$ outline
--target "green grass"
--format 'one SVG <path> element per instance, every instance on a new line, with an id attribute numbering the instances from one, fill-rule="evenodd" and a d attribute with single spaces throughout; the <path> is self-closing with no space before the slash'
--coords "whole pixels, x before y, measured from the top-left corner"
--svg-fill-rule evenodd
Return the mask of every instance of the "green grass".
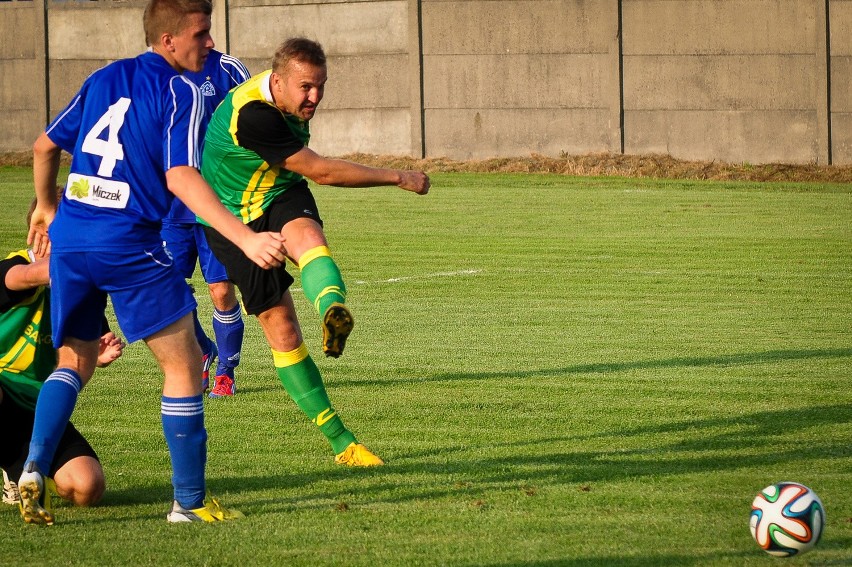
<path id="1" fill-rule="evenodd" d="M 94 444 L 103 461 L 109 488 L 102 505 L 91 510 L 60 506 L 53 528 L 25 526 L 11 507 L 0 515 L 0 564 L 61 565 L 624 565 L 628 566 L 781 565 L 758 548 L 747 529 L 752 498 L 763 486 L 787 479 L 815 488 L 827 508 L 827 525 L 819 547 L 785 565 L 852 564 L 852 187 L 836 185 L 687 182 L 536 175 L 439 174 L 426 198 L 391 189 L 315 189 L 333 250 L 346 278 L 357 326 L 342 359 L 320 357 L 318 318 L 300 293 L 295 294 L 309 346 L 323 372 L 330 395 L 348 426 L 389 464 L 373 471 L 335 468 L 326 442 L 281 390 L 256 321 L 249 319 L 236 398 L 206 402 L 209 439 L 208 483 L 213 492 L 248 516 L 228 525 L 167 525 L 165 517 L 171 494 L 169 461 L 159 422 L 160 377 L 142 343 L 129 346 L 125 357 L 98 374 L 82 394 L 73 420 Z M 4 199 L 0 240 L 8 250 L 19 248 L 25 234 L 23 216 L 31 193 L 28 169 L 0 168 Z M 198 296 L 204 321 L 209 321 L 210 299 Z"/>

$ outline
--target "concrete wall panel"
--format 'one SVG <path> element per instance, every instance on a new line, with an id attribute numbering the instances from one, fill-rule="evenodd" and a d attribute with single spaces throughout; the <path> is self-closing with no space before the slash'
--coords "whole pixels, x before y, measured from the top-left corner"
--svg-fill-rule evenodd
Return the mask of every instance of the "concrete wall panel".
<path id="1" fill-rule="evenodd" d="M 814 108 L 816 89 L 814 70 L 815 56 L 807 54 L 797 55 L 667 56 L 624 56 L 624 110 L 670 109 L 675 110 L 772 110 Z"/>
<path id="2" fill-rule="evenodd" d="M 579 154 L 609 150 L 608 125 L 609 114 L 605 111 L 590 109 L 565 109 L 561 111 L 530 109 L 520 113 L 510 109 L 485 109 L 476 111 L 464 110 L 426 110 L 426 154 L 431 157 L 451 157 L 455 159 L 483 159 L 495 157 L 541 155 L 558 156 L 562 154 Z"/>
<path id="3" fill-rule="evenodd" d="M 33 144 L 44 128 L 41 109 L 36 110 L 26 109 L 15 109 L 3 107 L 2 114 L 2 123 L 5 135 L 0 136 L 0 152 L 13 152 L 26 151 L 32 148 Z"/>
<path id="4" fill-rule="evenodd" d="M 273 6 L 237 7 L 230 10 L 231 42 L 231 53 L 241 58 L 270 60 L 276 48 L 286 39 L 293 36 L 304 36 L 320 42 L 328 55 L 394 54 L 408 51 L 408 9 L 405 0 L 347 4 L 308 4 Z"/>
<path id="5" fill-rule="evenodd" d="M 409 64 L 409 54 L 347 56 L 330 57 L 328 63 L 329 78 L 320 112 L 331 109 L 362 109 L 375 110 L 408 108 L 410 104 L 410 92 L 407 71 Z"/>
<path id="6" fill-rule="evenodd" d="M 831 23 L 830 38 L 830 53 L 834 56 L 852 56 L 852 0 L 831 0 L 829 7 L 829 15 Z"/>
<path id="7" fill-rule="evenodd" d="M 27 91 L 31 85 L 31 74 L 34 66 L 32 61 L 25 59 L 0 59 L 0 77 L 2 77 L 4 89 L 0 89 L 0 108 L 4 109 L 27 110 L 41 109 L 44 101 L 38 97 L 28 96 L 31 92 Z"/>
<path id="8" fill-rule="evenodd" d="M 852 112 L 844 112 L 832 114 L 832 136 L 833 164 L 838 165 L 848 165 L 852 164 Z"/>
<path id="9" fill-rule="evenodd" d="M 546 0 L 465 0 L 459 1 L 423 0 L 424 55 L 444 54 L 571 53 L 607 53 L 609 40 L 614 34 L 614 17 L 618 15 L 601 8 L 610 2 Z"/>
<path id="10" fill-rule="evenodd" d="M 311 121 L 311 138 L 310 147 L 323 155 L 338 156 L 356 152 L 376 154 L 410 155 L 410 114 L 407 109 L 366 109 L 360 112 L 340 111 L 325 109 L 318 112 L 317 117 Z"/>
<path id="11" fill-rule="evenodd" d="M 424 95 L 426 108 L 515 108 L 519 109 L 572 108 L 599 108 L 604 106 L 607 64 L 606 56 L 595 54 L 512 54 L 508 55 L 453 55 L 424 57 Z"/>
<path id="12" fill-rule="evenodd" d="M 510 1 L 496 0 L 442 1 L 424 0 L 422 4 L 423 24 L 423 100 L 426 155 L 461 159 L 537 153 L 554 156 L 581 148 L 585 151 L 618 150 L 617 109 L 613 109 L 612 89 L 618 90 L 617 58 L 613 57 L 613 47 L 617 32 L 617 2 L 585 1 Z"/>
<path id="13" fill-rule="evenodd" d="M 852 165 L 852 1 L 847 0 L 839 1 L 835 0 L 830 3 L 829 11 L 830 21 L 830 59 L 829 64 L 831 72 L 830 81 L 831 142 L 832 152 L 832 163 L 839 165 Z"/>
<path id="14" fill-rule="evenodd" d="M 0 4 L 0 51 L 0 130 L 4 133 L 0 140 L 0 151 L 28 151 L 43 128 L 47 111 L 46 90 L 44 24 L 43 12 L 44 8 L 43 0 L 36 0 L 31 2 L 4 3 Z"/>
<path id="15" fill-rule="evenodd" d="M 14 3 L 0 3 L 0 37 L 5 38 L 0 43 L 0 59 L 20 58 L 29 59 L 35 59 L 37 55 L 35 42 L 39 40 L 39 36 L 21 34 L 21 30 L 32 30 L 36 28 L 36 17 L 41 14 L 29 3 L 24 4 Z M 7 38 L 17 38 L 12 40 Z"/>
<path id="16" fill-rule="evenodd" d="M 803 46 L 812 46 L 815 27 L 814 0 L 623 0 L 624 40 L 623 50 L 625 55 L 720 54 L 755 54 L 800 53 Z"/>
<path id="17" fill-rule="evenodd" d="M 111 60 L 135 56 L 146 50 L 145 39 L 142 24 L 143 7 L 117 5 L 106 11 L 95 2 L 86 4 L 52 5 L 48 11 L 49 42 L 52 47 L 50 53 L 51 60 L 102 59 L 106 53 Z M 91 25 L 96 20 L 98 25 Z"/>
<path id="18" fill-rule="evenodd" d="M 852 112 L 852 56 L 846 57 L 835 56 L 831 58 L 832 77 L 831 86 L 831 108 L 832 112 Z"/>
<path id="19" fill-rule="evenodd" d="M 816 161 L 817 152 L 815 111 L 631 111 L 625 113 L 625 154 L 655 153 L 668 154 L 681 159 L 699 160 L 716 159 L 729 162 L 768 163 L 772 162 L 811 163 Z"/>

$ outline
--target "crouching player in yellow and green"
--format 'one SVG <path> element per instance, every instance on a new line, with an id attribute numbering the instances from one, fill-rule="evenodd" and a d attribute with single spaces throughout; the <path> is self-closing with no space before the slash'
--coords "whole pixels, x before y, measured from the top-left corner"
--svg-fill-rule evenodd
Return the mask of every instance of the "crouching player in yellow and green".
<path id="1" fill-rule="evenodd" d="M 300 269 L 302 288 L 323 319 L 323 350 L 327 356 L 340 357 L 353 326 L 353 317 L 345 304 L 346 288 L 326 240 L 317 206 L 305 178 L 320 184 L 345 187 L 395 186 L 423 196 L 430 188 L 429 178 L 422 172 L 374 168 L 346 161 L 324 158 L 307 147 L 310 135 L 308 124 L 323 97 L 327 77 L 326 58 L 321 45 L 306 38 L 288 39 L 274 54 L 271 68 L 230 91 L 214 113 L 207 130 L 201 172 L 228 209 L 255 231 L 281 231 L 289 259 Z M 284 268 L 265 271 L 255 268 L 243 253 L 208 226 L 205 230 L 212 251 L 225 266 L 229 277 L 239 287 L 247 314 L 256 315 L 271 348 L 277 373 L 288 394 L 328 439 L 336 456 L 335 463 L 353 466 L 375 466 L 384 462 L 361 444 L 345 426 L 330 403 L 318 369 L 305 346 L 289 287 L 294 281 Z"/>
<path id="2" fill-rule="evenodd" d="M 3 470 L 3 502 L 23 506 L 15 479 L 20 477 L 27 457 L 35 419 L 35 406 L 42 385 L 55 369 L 57 358 L 51 337 L 50 304 L 48 257 L 37 258 L 31 250 L 19 250 L 0 260 L 0 396 L 0 466 Z M 53 518 L 50 496 L 51 492 L 78 506 L 90 506 L 98 503 L 105 489 L 104 474 L 96 453 L 87 440 L 72 424 L 68 423 L 59 441 L 47 478 L 47 491 L 40 521 L 51 525 Z M 100 340 L 97 366 L 104 367 L 122 355 L 124 343 L 107 328 L 104 319 L 104 333 Z"/>

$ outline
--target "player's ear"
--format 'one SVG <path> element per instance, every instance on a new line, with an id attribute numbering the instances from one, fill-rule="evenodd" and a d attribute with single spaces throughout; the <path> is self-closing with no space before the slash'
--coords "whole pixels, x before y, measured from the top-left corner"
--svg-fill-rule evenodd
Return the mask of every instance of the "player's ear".
<path id="1" fill-rule="evenodd" d="M 161 46 L 168 51 L 172 53 L 175 49 L 174 44 L 174 36 L 169 33 L 163 33 L 160 37 L 159 41 Z"/>

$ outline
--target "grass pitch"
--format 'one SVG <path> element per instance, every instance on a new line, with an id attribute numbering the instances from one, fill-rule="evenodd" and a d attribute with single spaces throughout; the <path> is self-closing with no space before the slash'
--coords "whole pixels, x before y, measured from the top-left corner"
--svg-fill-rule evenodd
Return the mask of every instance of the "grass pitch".
<path id="1" fill-rule="evenodd" d="M 0 514 L 0 564 L 60 565 L 613 565 L 640 566 L 767 565 L 776 563 L 752 541 L 747 525 L 753 496 L 766 485 L 788 479 L 813 487 L 826 506 L 827 522 L 820 545 L 786 565 L 852 565 L 852 211 L 852 189 L 847 185 L 723 183 L 530 175 L 434 174 L 433 191 L 424 198 L 393 189 L 315 189 L 331 245 L 346 280 L 357 326 L 341 359 L 321 358 L 319 319 L 300 293 L 295 294 L 309 348 L 323 372 L 331 399 L 351 430 L 389 463 L 380 469 L 352 470 L 334 466 L 329 446 L 280 388 L 256 320 L 248 319 L 236 398 L 206 401 L 209 442 L 208 485 L 226 504 L 246 512 L 246 520 L 220 525 L 168 525 L 165 520 L 171 496 L 169 462 L 159 422 L 160 376 L 143 344 L 130 345 L 122 359 L 97 375 L 81 395 L 73 420 L 92 442 L 103 460 L 109 488 L 102 505 L 93 509 L 56 508 L 57 524 L 49 528 L 25 526 L 11 506 Z M 31 173 L 25 168 L 0 168 L 5 205 L 0 213 L 0 240 L 9 251 L 22 247 Z M 201 315 L 209 330 L 210 303 L 196 275 Z"/>

